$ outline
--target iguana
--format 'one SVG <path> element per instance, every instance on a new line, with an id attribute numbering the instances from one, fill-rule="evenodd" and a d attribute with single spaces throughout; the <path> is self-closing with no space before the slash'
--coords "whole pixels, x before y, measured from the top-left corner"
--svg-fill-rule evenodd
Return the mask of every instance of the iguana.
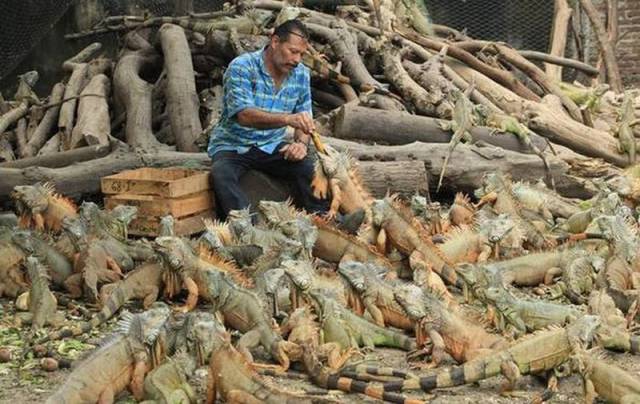
<path id="1" fill-rule="evenodd" d="M 447 165 L 457 144 L 462 141 L 469 143 L 474 140 L 470 132 L 474 125 L 476 120 L 474 106 L 469 98 L 475 87 L 472 82 L 463 93 L 459 92 L 456 98 L 452 118 L 452 120 L 441 126 L 445 130 L 449 130 L 453 132 L 449 145 L 448 152 L 443 163 L 436 189 L 436 193 L 440 189 Z"/>
<path id="2" fill-rule="evenodd" d="M 381 327 L 368 321 L 339 304 L 332 295 L 336 293 L 326 289 L 316 288 L 308 271 L 292 262 L 284 266 L 285 271 L 298 293 L 303 296 L 312 306 L 319 319 L 323 336 L 321 342 L 337 342 L 343 349 L 356 348 L 364 346 L 372 348 L 376 346 L 384 346 L 407 350 L 415 349 L 415 341 L 404 335 L 390 329 Z"/>
<path id="3" fill-rule="evenodd" d="M 619 123 L 617 132 L 619 152 L 627 154 L 629 158 L 629 165 L 635 165 L 637 145 L 634 134 L 633 135 L 632 125 L 636 125 L 639 123 L 635 116 L 635 111 L 633 103 L 634 98 L 628 90 L 625 94 L 619 114 Z"/>
<path id="4" fill-rule="evenodd" d="M 46 267 L 35 257 L 31 256 L 27 258 L 25 265 L 30 279 L 31 284 L 28 301 L 29 310 L 32 315 L 32 329 L 39 329 L 48 323 L 50 324 L 55 323 L 57 304 L 57 300 L 49 288 L 49 278 Z"/>
<path id="5" fill-rule="evenodd" d="M 576 349 L 571 361 L 572 366 L 582 377 L 584 385 L 585 403 L 593 403 L 599 397 L 609 403 L 622 404 L 640 403 L 640 380 L 637 376 L 615 365 L 608 363 L 601 359 L 597 358 L 596 354 L 580 349 Z"/>
<path id="6" fill-rule="evenodd" d="M 393 391 L 419 389 L 427 392 L 435 389 L 451 387 L 473 383 L 502 374 L 507 380 L 502 387 L 503 391 L 512 390 L 521 375 L 532 374 L 540 374 L 553 369 L 567 362 L 572 356 L 574 347 L 579 343 L 587 345 L 591 342 L 595 330 L 599 323 L 598 317 L 593 316 L 584 316 L 567 327 L 540 331 L 517 341 L 504 349 L 496 351 L 490 355 L 478 358 L 456 367 L 442 370 L 428 376 L 396 382 L 382 383 L 385 391 Z"/>
<path id="7" fill-rule="evenodd" d="M 56 233 L 61 230 L 62 220 L 66 217 L 78 217 L 77 207 L 72 201 L 56 193 L 52 184 L 48 183 L 38 183 L 31 185 L 15 186 L 11 196 L 15 203 L 17 212 L 20 217 L 20 227 L 33 228 L 40 231 L 48 230 Z"/>
<path id="8" fill-rule="evenodd" d="M 207 381 L 207 394 L 206 403 L 213 404 L 218 397 L 228 402 L 269 403 L 277 404 L 286 403 L 305 403 L 328 402 L 327 399 L 310 397 L 281 390 L 268 382 L 256 373 L 253 363 L 232 346 L 229 333 L 223 332 L 212 333 L 213 352 L 209 362 L 209 369 Z"/>
<path id="9" fill-rule="evenodd" d="M 445 352 L 460 364 L 489 354 L 506 347 L 506 341 L 500 336 L 489 334 L 482 328 L 463 317 L 460 313 L 444 304 L 439 297 L 414 285 L 410 284 L 394 289 L 394 296 L 396 300 L 403 308 L 414 322 L 415 326 L 416 339 L 418 346 L 423 347 L 429 339 L 432 343 L 431 353 L 432 365 L 436 366 L 443 360 Z"/>
<path id="10" fill-rule="evenodd" d="M 193 404 L 197 403 L 197 397 L 195 391 L 188 382 L 187 376 L 194 372 L 196 367 L 195 358 L 188 353 L 181 351 L 147 374 L 144 380 L 144 398 L 158 404 Z"/>
<path id="11" fill-rule="evenodd" d="M 17 246 L 26 254 L 36 257 L 48 270 L 52 283 L 56 286 L 63 286 L 65 281 L 73 273 L 73 265 L 66 256 L 62 254 L 36 233 L 26 230 L 18 230 L 13 233 L 12 238 L 13 244 Z"/>
<path id="12" fill-rule="evenodd" d="M 228 325 L 244 333 L 237 345 L 241 352 L 252 362 L 249 349 L 259 345 L 263 346 L 280 364 L 286 370 L 289 366 L 289 360 L 287 356 L 287 351 L 296 348 L 290 343 L 284 341 L 272 324 L 272 319 L 267 317 L 260 301 L 254 293 L 239 286 L 226 275 L 212 264 L 199 260 L 184 240 L 174 237 L 159 237 L 154 242 L 156 250 L 160 253 L 165 263 L 175 271 L 180 272 L 183 283 L 189 292 L 185 309 L 189 310 L 195 307 L 199 297 L 211 302 L 215 311 L 219 311 Z"/>
<path id="13" fill-rule="evenodd" d="M 345 285 L 337 274 L 333 270 L 323 271 L 318 268 L 309 260 L 300 260 L 284 259 L 279 263 L 279 268 L 284 270 L 288 277 L 284 279 L 289 281 L 294 273 L 299 284 L 297 287 L 289 287 L 290 294 L 289 299 L 293 310 L 303 306 L 307 303 L 304 292 L 309 289 L 321 288 L 327 290 L 338 303 L 344 306 L 348 306 L 346 289 Z M 293 286 L 297 285 L 294 281 Z"/>
<path id="14" fill-rule="evenodd" d="M 405 330 L 414 330 L 415 322 L 410 318 L 402 307 L 394 298 L 394 285 L 387 281 L 383 281 L 379 275 L 381 269 L 371 264 L 365 264 L 354 261 L 346 261 L 339 264 L 338 272 L 345 280 L 349 286 L 347 290 L 348 295 L 347 301 L 351 309 L 357 314 L 362 316 L 366 310 L 377 325 L 384 327 L 388 325 Z"/>
<path id="15" fill-rule="evenodd" d="M 443 280 L 452 285 L 462 287 L 462 280 L 458 278 L 456 272 L 447 258 L 437 247 L 422 228 L 413 224 L 413 219 L 410 213 L 393 197 L 388 197 L 376 200 L 372 204 L 372 223 L 379 228 L 377 244 L 380 251 L 386 251 L 387 242 L 409 257 L 412 270 L 424 270 L 428 285 L 443 294 L 447 299 L 452 300 L 452 297 L 442 282 Z"/>
<path id="16" fill-rule="evenodd" d="M 472 224 L 474 220 L 475 214 L 477 209 L 471 202 L 468 196 L 464 194 L 460 193 L 456 193 L 454 200 L 450 208 L 448 213 L 449 219 L 452 225 Z"/>
<path id="17" fill-rule="evenodd" d="M 160 220 L 158 234 L 159 237 L 166 236 L 176 236 L 174 229 L 175 225 L 175 218 L 171 215 L 164 215 Z"/>
<path id="18" fill-rule="evenodd" d="M 169 307 L 161 303 L 156 303 L 152 308 L 141 314 L 124 316 L 120 326 L 120 331 L 107 343 L 94 352 L 74 369 L 60 388 L 47 399 L 46 404 L 89 402 L 113 402 L 115 396 L 128 387 L 138 401 L 143 398 L 143 385 L 144 375 L 150 370 L 151 360 L 151 354 L 156 337 L 165 323 L 170 313 Z"/>
<path id="19" fill-rule="evenodd" d="M 37 342 L 40 344 L 52 340 L 81 335 L 97 327 L 105 322 L 109 319 L 128 302 L 134 299 L 143 299 L 143 306 L 146 310 L 155 302 L 163 285 L 163 279 L 164 271 L 161 263 L 157 262 L 151 262 L 143 265 L 136 268 L 127 275 L 124 279 L 117 282 L 103 286 L 101 290 L 101 301 L 103 305 L 101 311 L 92 317 L 89 321 L 81 323 L 72 327 L 53 332 Z"/>
<path id="20" fill-rule="evenodd" d="M 463 225 L 452 228 L 445 236 L 444 242 L 436 246 L 451 264 L 456 264 L 465 262 L 470 263 L 487 261 L 491 256 L 492 250 L 488 235 L 478 227 L 473 228 L 467 225 Z"/>
<path id="21" fill-rule="evenodd" d="M 354 160 L 346 151 L 340 152 L 330 146 L 325 146 L 326 154 L 318 153 L 315 165 L 314 177 L 311 184 L 316 198 L 325 199 L 331 194 L 331 202 L 327 217 L 334 218 L 338 212 L 348 214 L 361 210 L 365 210 L 365 223 L 370 222 L 370 215 L 369 206 L 373 198 L 362 182 Z"/>
<path id="22" fill-rule="evenodd" d="M 439 202 L 434 202 L 428 203 L 426 197 L 417 195 L 413 195 L 410 204 L 412 212 L 421 222 L 429 233 L 432 236 L 445 233 L 447 232 L 451 225 L 450 221 L 443 212 L 443 208 Z"/>
<path id="23" fill-rule="evenodd" d="M 262 248 L 264 251 L 270 247 L 285 243 L 294 243 L 280 232 L 262 228 L 253 225 L 249 208 L 240 210 L 233 210 L 229 212 L 227 221 L 234 237 L 241 243 L 247 245 L 256 245 Z M 298 243 L 302 248 L 302 243 Z"/>
<path id="24" fill-rule="evenodd" d="M 627 327 L 627 320 L 616 306 L 613 300 L 605 290 L 599 290 L 591 293 L 588 303 L 589 307 L 589 314 L 595 315 L 600 318 L 601 324 L 597 329 L 595 335 L 598 345 L 606 349 L 621 352 L 628 352 L 636 355 L 640 355 L 640 335 L 632 335 L 630 331 Z"/>
<path id="25" fill-rule="evenodd" d="M 518 181 L 513 184 L 512 190 L 515 197 L 525 206 L 530 209 L 538 211 L 543 217 L 547 218 L 551 217 L 556 218 L 567 218 L 582 210 L 576 201 L 561 196 L 547 187 L 543 181 L 538 181 L 534 184 L 530 184 L 522 181 Z"/>
<path id="26" fill-rule="evenodd" d="M 590 254 L 585 251 L 576 257 L 565 269 L 562 274 L 561 278 L 555 285 L 551 295 L 552 298 L 557 298 L 564 295 L 574 304 L 587 304 L 588 296 L 595 287 L 595 281 L 597 274 L 604 271 L 605 263 L 604 258 L 596 254 Z"/>
<path id="27" fill-rule="evenodd" d="M 523 247 L 525 236 L 523 232 L 509 214 L 497 214 L 489 207 L 485 207 L 476 213 L 476 225 L 486 237 L 487 241 L 491 248 L 492 252 L 491 259 L 496 260 L 510 258 L 523 255 L 526 252 Z"/>
<path id="28" fill-rule="evenodd" d="M 253 264 L 264 252 L 262 248 L 256 245 L 248 245 L 240 244 L 231 234 L 226 221 L 224 224 L 212 221 L 208 219 L 204 219 L 205 231 L 199 239 L 197 243 L 200 250 L 205 249 L 210 253 L 214 253 L 228 261 L 232 261 L 242 268 Z"/>
<path id="29" fill-rule="evenodd" d="M 25 275 L 21 267 L 26 258 L 26 254 L 13 242 L 11 238 L 13 230 L 5 227 L 0 227 L 0 257 L 3 257 L 0 261 L 0 297 L 7 296 L 14 298 L 28 289 L 28 283 L 25 278 Z"/>
<path id="30" fill-rule="evenodd" d="M 568 305 L 563 305 L 542 301 L 536 301 L 528 299 L 518 299 L 514 296 L 505 288 L 501 286 L 488 287 L 484 294 L 486 304 L 494 308 L 496 317 L 494 323 L 499 331 L 506 331 L 513 330 L 516 336 L 522 335 L 528 332 L 543 329 L 551 325 L 558 325 L 563 326 L 576 319 L 581 315 L 580 311 L 576 308 Z"/>

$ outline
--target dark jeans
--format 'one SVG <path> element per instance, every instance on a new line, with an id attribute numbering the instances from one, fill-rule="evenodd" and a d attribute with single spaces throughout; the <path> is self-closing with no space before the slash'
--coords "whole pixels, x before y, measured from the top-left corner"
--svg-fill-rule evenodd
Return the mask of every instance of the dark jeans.
<path id="1" fill-rule="evenodd" d="M 247 196 L 240 187 L 240 178 L 250 169 L 256 170 L 285 181 L 292 186 L 294 203 L 300 208 L 304 208 L 310 213 L 323 213 L 327 211 L 329 206 L 328 201 L 315 198 L 312 193 L 311 183 L 314 171 L 313 160 L 308 156 L 300 161 L 289 161 L 284 159 L 284 155 L 278 151 L 287 143 L 281 143 L 273 154 L 266 153 L 258 148 L 254 147 L 244 154 L 239 154 L 234 151 L 221 151 L 216 153 L 212 159 L 211 179 L 217 203 L 220 219 L 225 220 L 229 211 L 248 207 L 250 203 Z"/>

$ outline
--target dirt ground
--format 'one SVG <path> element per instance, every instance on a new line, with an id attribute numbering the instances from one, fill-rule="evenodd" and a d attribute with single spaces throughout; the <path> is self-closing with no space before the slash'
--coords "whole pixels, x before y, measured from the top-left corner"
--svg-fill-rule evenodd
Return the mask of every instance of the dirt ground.
<path id="1" fill-rule="evenodd" d="M 71 369 L 60 369 L 54 372 L 45 372 L 39 367 L 39 358 L 28 358 L 22 363 L 15 358 L 20 356 L 23 340 L 29 329 L 28 325 L 17 327 L 12 301 L 0 298 L 0 346 L 9 347 L 14 356 L 13 362 L 0 364 L 0 403 L 16 403 L 43 402 L 57 388 L 62 384 L 69 373 Z M 470 403 L 530 403 L 535 396 L 543 391 L 546 382 L 540 377 L 524 376 L 518 384 L 519 395 L 515 397 L 503 397 L 499 394 L 500 386 L 504 379 L 499 377 L 483 381 L 478 384 L 437 391 L 430 395 L 410 391 L 407 395 L 440 404 L 449 403 L 457 404 Z M 99 345 L 101 338 L 109 334 L 117 319 L 113 319 L 92 334 L 64 344 L 58 341 L 53 347 L 60 356 L 71 359 L 81 357 L 83 351 L 90 351 L 94 346 Z M 357 360 L 372 365 L 387 366 L 409 370 L 405 352 L 391 349 L 377 349 L 372 352 L 366 352 L 364 357 Z M 584 403 L 581 379 L 576 375 L 560 380 L 559 391 L 549 402 L 554 403 Z M 321 394 L 327 393 L 305 381 L 297 378 L 267 377 L 277 386 L 294 391 Z M 640 376 L 640 358 L 627 354 L 605 353 L 606 360 Z M 377 401 L 360 395 L 344 395 L 338 392 L 330 394 L 340 402 L 348 403 L 371 402 Z M 204 402 L 206 367 L 196 372 L 193 385 L 200 392 L 199 396 Z M 118 403 L 132 403 L 136 401 L 125 393 L 118 398 Z M 80 319 L 78 313 L 67 313 L 67 318 Z M 136 305 L 130 308 L 135 311 Z"/>

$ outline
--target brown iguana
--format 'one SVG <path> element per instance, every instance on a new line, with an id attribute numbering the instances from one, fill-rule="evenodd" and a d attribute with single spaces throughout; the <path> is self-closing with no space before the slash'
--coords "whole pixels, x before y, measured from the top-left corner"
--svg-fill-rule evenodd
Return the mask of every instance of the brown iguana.
<path id="1" fill-rule="evenodd" d="M 263 346 L 280 364 L 286 370 L 289 366 L 288 351 L 296 348 L 294 344 L 284 341 L 273 325 L 273 319 L 268 318 L 259 299 L 253 292 L 238 285 L 222 271 L 218 270 L 216 266 L 199 259 L 191 249 L 187 242 L 180 238 L 172 237 L 158 237 L 154 243 L 164 262 L 174 271 L 179 272 L 183 283 L 189 293 L 184 309 L 191 310 L 196 306 L 199 297 L 213 303 L 213 310 L 220 311 L 227 325 L 244 333 L 237 344 L 239 350 L 252 362 L 252 357 L 249 349 L 259 345 Z"/>
<path id="2" fill-rule="evenodd" d="M 11 238 L 13 230 L 6 227 L 0 227 L 0 257 L 3 257 L 0 261 L 0 297 L 7 296 L 14 298 L 20 294 L 28 290 L 28 282 L 26 281 L 24 272 L 21 267 L 22 264 L 26 258 L 26 254 L 13 242 Z"/>
<path id="3" fill-rule="evenodd" d="M 635 111 L 633 103 L 634 99 L 630 92 L 626 91 L 623 100 L 619 115 L 619 124 L 617 132 L 619 152 L 627 154 L 629 158 L 629 165 L 635 164 L 637 146 L 634 134 L 631 126 L 639 123 L 635 117 Z"/>
<path id="4" fill-rule="evenodd" d="M 37 329 L 42 327 L 48 323 L 50 324 L 55 323 L 57 304 L 57 300 L 49 288 L 49 277 L 47 272 L 47 268 L 34 257 L 29 256 L 25 263 L 31 284 L 28 301 L 29 310 L 32 315 L 32 329 Z"/>
<path id="5" fill-rule="evenodd" d="M 127 303 L 133 299 L 143 299 L 143 306 L 146 310 L 155 302 L 163 285 L 164 272 L 161 263 L 153 262 L 141 265 L 132 271 L 121 281 L 103 286 L 101 290 L 101 301 L 103 305 L 101 311 L 92 317 L 89 321 L 81 323 L 75 326 L 50 333 L 45 337 L 37 342 L 40 344 L 52 340 L 81 335 L 99 326 L 112 317 L 115 313 Z"/>
<path id="6" fill-rule="evenodd" d="M 428 202 L 426 197 L 418 195 L 413 195 L 411 199 L 410 206 L 413 213 L 421 223 L 429 234 L 433 236 L 445 233 L 447 232 L 451 225 L 449 218 L 444 214 L 442 206 L 439 202 Z"/>
<path id="7" fill-rule="evenodd" d="M 13 233 L 12 238 L 13 243 L 21 249 L 26 254 L 36 257 L 48 270 L 52 283 L 56 286 L 63 286 L 67 278 L 72 274 L 73 268 L 72 264 L 69 259 L 37 234 L 28 230 L 18 230 Z"/>
<path id="8" fill-rule="evenodd" d="M 170 358 L 165 362 L 147 374 L 144 380 L 144 396 L 145 400 L 151 400 L 155 403 L 162 404 L 193 404 L 197 403 L 197 397 L 194 390 L 188 382 L 187 375 L 193 373 L 196 367 L 195 360 L 189 353 L 181 351 Z"/>
<path id="9" fill-rule="evenodd" d="M 640 335 L 632 335 L 630 331 L 627 327 L 627 320 L 616 306 L 613 300 L 604 289 L 592 292 L 588 300 L 590 314 L 596 315 L 600 318 L 601 324 L 596 331 L 595 335 L 598 345 L 606 349 L 621 352 L 628 352 L 636 355 L 640 355 Z"/>
<path id="10" fill-rule="evenodd" d="M 462 365 L 438 371 L 434 374 L 416 379 L 383 383 L 384 391 L 391 391 L 419 389 L 427 392 L 437 388 L 444 388 L 462 385 L 476 382 L 502 374 L 507 380 L 502 387 L 503 391 L 513 390 L 517 381 L 522 375 L 531 374 L 539 374 L 552 370 L 568 361 L 572 356 L 574 348 L 579 342 L 587 347 L 593 337 L 593 333 L 599 323 L 598 318 L 594 316 L 584 316 L 565 328 L 557 328 L 538 332 L 529 336 L 522 338 L 504 349 L 496 351 L 492 354 L 469 361 Z"/>
<path id="11" fill-rule="evenodd" d="M 437 185 L 436 192 L 440 189 L 447 165 L 457 144 L 462 141 L 469 143 L 474 140 L 470 132 L 475 123 L 476 118 L 473 104 L 469 98 L 475 87 L 473 83 L 467 87 L 464 93 L 459 92 L 455 103 L 451 122 L 442 125 L 443 130 L 449 130 L 453 132 L 451 139 L 449 143 L 448 153 L 444 160 Z"/>
<path id="12" fill-rule="evenodd" d="M 450 221 L 452 225 L 456 225 L 471 224 L 473 223 L 476 210 L 475 206 L 471 202 L 468 196 L 464 194 L 460 193 L 456 193 L 454 200 L 449 210 L 448 216 Z"/>
<path id="13" fill-rule="evenodd" d="M 143 396 L 143 383 L 144 377 L 151 367 L 151 356 L 156 337 L 165 323 L 170 313 L 169 307 L 162 303 L 156 303 L 152 308 L 141 314 L 124 316 L 121 322 L 119 333 L 103 346 L 99 348 L 73 370 L 60 388 L 47 399 L 46 404 L 89 402 L 113 402 L 115 397 L 128 386 L 137 400 L 141 400 Z"/>
<path id="14" fill-rule="evenodd" d="M 423 347 L 429 339 L 432 343 L 431 352 L 432 363 L 428 366 L 437 366 L 444 358 L 445 351 L 460 364 L 490 354 L 506 347 L 507 343 L 502 337 L 488 333 L 482 328 L 473 323 L 464 317 L 454 309 L 445 305 L 439 297 L 414 285 L 409 284 L 398 288 L 394 289 L 394 296 L 396 300 L 403 308 L 414 322 L 417 342 L 418 346 Z"/>
<path id="15" fill-rule="evenodd" d="M 414 271 L 419 270 L 425 271 L 426 282 L 432 289 L 436 290 L 452 302 L 452 297 L 444 285 L 443 280 L 452 285 L 462 287 L 462 280 L 458 278 L 456 272 L 446 257 L 431 240 L 430 236 L 419 226 L 414 225 L 412 214 L 393 197 L 387 197 L 383 199 L 375 200 L 372 204 L 372 224 L 379 228 L 377 244 L 380 251 L 386 251 L 388 243 L 409 257 L 411 267 Z"/>
<path id="16" fill-rule="evenodd" d="M 40 231 L 48 230 L 58 233 L 61 229 L 62 220 L 66 217 L 78 217 L 77 209 L 74 203 L 68 199 L 56 193 L 52 184 L 48 183 L 37 183 L 33 185 L 15 186 L 11 196 L 16 205 L 16 209 L 20 217 L 20 224 L 22 227 L 33 228 Z"/>

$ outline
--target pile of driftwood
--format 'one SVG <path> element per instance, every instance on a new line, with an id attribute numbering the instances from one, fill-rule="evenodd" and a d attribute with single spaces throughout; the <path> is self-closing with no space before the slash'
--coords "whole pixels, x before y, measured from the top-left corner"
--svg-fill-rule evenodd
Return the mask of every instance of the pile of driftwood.
<path id="1" fill-rule="evenodd" d="M 368 167 L 362 172 L 375 194 L 402 182 L 405 191 L 423 190 L 425 174 L 437 178 L 452 147 L 451 163 L 444 173 L 443 190 L 469 191 L 479 186 L 482 173 L 489 169 L 511 172 L 514 178 L 529 180 L 544 178 L 565 196 L 588 197 L 595 191 L 587 177 L 618 176 L 621 168 L 635 163 L 633 91 L 628 94 L 631 114 L 624 114 L 617 71 L 604 30 L 603 53 L 611 84 L 588 87 L 559 81 L 561 67 L 577 69 L 587 78 L 598 75 L 598 69 L 561 57 L 565 9 L 555 21 L 553 56 L 518 51 L 505 44 L 474 40 L 451 28 L 431 24 L 414 1 L 333 1 L 325 3 L 345 3 L 329 13 L 270 0 L 256 0 L 228 3 L 224 11 L 176 17 L 109 16 L 90 31 L 69 35 L 69 40 L 115 30 L 122 35 L 122 46 L 113 59 L 100 54 L 102 46 L 96 42 L 62 64 L 67 77 L 53 87 L 47 99 L 41 99 L 30 89 L 38 74 L 21 75 L 14 101 L 0 101 L 0 177 L 0 195 L 6 196 L 15 185 L 51 180 L 61 192 L 74 197 L 99 191 L 99 177 L 135 167 L 177 165 L 189 161 L 209 165 L 209 158 L 202 151 L 220 113 L 222 75 L 227 64 L 237 55 L 264 47 L 274 26 L 287 18 L 303 18 L 313 36 L 304 61 L 313 71 L 313 95 L 317 118 L 328 143 L 348 150 Z M 460 121 L 453 110 L 466 92 L 473 105 L 470 132 L 473 142 L 455 146 L 447 120 Z M 590 9 L 590 0 L 580 0 L 585 11 Z M 546 72 L 539 65 L 540 59 L 550 64 Z M 595 27 L 605 29 L 595 17 Z M 382 181 L 379 172 L 390 172 Z"/>

